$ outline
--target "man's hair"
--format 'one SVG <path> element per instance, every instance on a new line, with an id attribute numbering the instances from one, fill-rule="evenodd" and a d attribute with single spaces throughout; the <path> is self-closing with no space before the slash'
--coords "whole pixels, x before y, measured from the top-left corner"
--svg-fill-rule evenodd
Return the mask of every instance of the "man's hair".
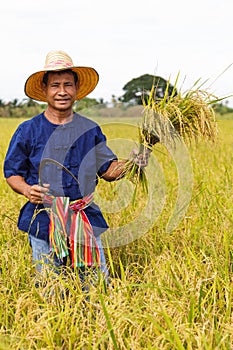
<path id="1" fill-rule="evenodd" d="M 42 84 L 43 82 L 47 87 L 49 74 L 60 74 L 60 75 L 64 73 L 69 73 L 73 74 L 74 78 L 75 85 L 78 81 L 78 77 L 76 72 L 72 71 L 72 69 L 65 69 L 67 70 L 55 71 L 47 71 L 44 75 L 42 80 Z"/>

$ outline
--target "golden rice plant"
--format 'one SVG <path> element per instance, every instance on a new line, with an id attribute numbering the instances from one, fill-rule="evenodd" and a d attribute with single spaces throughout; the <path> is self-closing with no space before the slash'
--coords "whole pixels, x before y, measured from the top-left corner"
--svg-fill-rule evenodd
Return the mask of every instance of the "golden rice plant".
<path id="1" fill-rule="evenodd" d="M 143 111 L 141 120 L 139 124 L 139 153 L 143 153 L 147 149 L 153 150 L 154 146 L 159 142 L 167 147 L 171 147 L 175 146 L 176 141 L 182 141 L 189 144 L 193 141 L 197 142 L 201 140 L 215 142 L 217 138 L 217 125 L 213 105 L 221 100 L 203 88 L 203 84 L 199 85 L 200 80 L 196 81 L 191 89 L 182 94 L 181 90 L 177 91 L 176 87 L 178 79 L 178 75 L 172 92 L 169 92 L 170 81 L 169 80 L 163 98 L 158 98 L 157 93 L 156 86 L 152 86 L 149 96 L 143 98 Z M 136 184 L 141 183 L 144 190 L 147 190 L 147 180 L 144 169 L 135 164 L 132 159 L 126 163 L 125 176 L 135 182 Z"/>
<path id="2" fill-rule="evenodd" d="M 199 81 L 197 81 L 194 86 L 183 94 L 181 91 L 176 92 L 176 83 L 171 94 L 168 93 L 168 84 L 163 98 L 159 99 L 156 96 L 156 86 L 152 87 L 150 94 L 147 100 L 143 99 L 144 111 L 142 119 L 141 129 L 147 127 L 148 131 L 156 134 L 163 139 L 170 136 L 164 134 L 168 133 L 172 136 L 177 133 L 185 142 L 198 141 L 201 139 L 208 141 L 216 141 L 217 133 L 217 126 L 213 104 L 221 100 L 201 87 L 197 85 Z M 170 127 L 165 127 L 166 123 Z"/>

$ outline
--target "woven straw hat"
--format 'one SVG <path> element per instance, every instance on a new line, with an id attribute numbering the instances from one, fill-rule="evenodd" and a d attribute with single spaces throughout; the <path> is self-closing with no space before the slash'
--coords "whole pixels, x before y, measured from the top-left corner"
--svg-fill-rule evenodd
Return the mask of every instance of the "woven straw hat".
<path id="1" fill-rule="evenodd" d="M 99 78 L 98 74 L 94 68 L 88 67 L 82 67 L 74 66 L 73 62 L 69 55 L 62 51 L 52 51 L 47 54 L 45 62 L 44 69 L 33 74 L 29 76 L 25 84 L 24 90 L 26 95 L 30 98 L 38 101 L 47 102 L 44 94 L 42 90 L 42 80 L 45 72 L 52 71 L 59 71 L 69 69 L 77 73 L 78 77 L 78 89 L 76 97 L 76 100 L 79 100 L 83 98 L 93 91 L 96 86 L 98 82 Z"/>

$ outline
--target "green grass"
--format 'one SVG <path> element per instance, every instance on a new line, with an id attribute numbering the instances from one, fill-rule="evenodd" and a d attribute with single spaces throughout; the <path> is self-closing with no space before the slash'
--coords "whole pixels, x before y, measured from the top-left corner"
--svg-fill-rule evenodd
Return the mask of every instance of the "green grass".
<path id="1" fill-rule="evenodd" d="M 48 287 L 52 285 L 55 289 L 54 297 L 46 301 L 41 290 L 34 288 L 33 281 L 34 272 L 31 263 L 31 254 L 27 239 L 27 235 L 17 230 L 16 223 L 19 209 L 25 201 L 23 197 L 12 192 L 1 175 L 0 182 L 1 215 L 0 226 L 0 349 L 105 349 L 159 349 L 190 349 L 211 350 L 216 349 L 229 350 L 233 349 L 233 316 L 232 311 L 233 275 L 233 177 L 233 163 L 232 148 L 233 120 L 218 120 L 219 138 L 215 145 L 202 143 L 189 148 L 194 178 L 192 199 L 185 215 L 171 234 L 166 232 L 166 226 L 175 204 L 178 186 L 176 168 L 166 151 L 159 146 L 153 152 L 166 181 L 166 193 L 165 204 L 153 226 L 139 238 L 124 246 L 106 249 L 107 258 L 112 278 L 112 285 L 106 291 L 102 282 L 89 291 L 90 303 L 86 299 L 86 295 L 82 293 L 79 281 L 73 274 L 58 279 L 48 278 Z M 106 211 L 105 215 L 111 228 L 133 222 L 141 213 L 146 200 L 143 193 L 138 192 L 138 201 L 133 209 L 129 202 L 124 208 L 113 213 Z M 114 138 L 137 140 L 136 120 L 127 119 L 127 123 L 113 124 L 108 120 L 98 118 L 111 142 Z M 126 195 L 120 183 L 107 183 L 100 180 L 97 198 L 117 202 Z M 0 158 L 2 162 L 10 138 L 20 120 L 12 119 L 0 119 Z M 69 289 L 69 294 L 61 301 L 59 291 Z M 119 197 L 116 190 L 123 191 Z M 160 185 L 157 178 L 155 186 Z"/>

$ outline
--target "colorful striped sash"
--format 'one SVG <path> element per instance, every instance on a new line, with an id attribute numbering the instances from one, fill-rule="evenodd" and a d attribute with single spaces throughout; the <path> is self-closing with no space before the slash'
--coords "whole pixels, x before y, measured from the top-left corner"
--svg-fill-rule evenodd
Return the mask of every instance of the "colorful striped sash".
<path id="1" fill-rule="evenodd" d="M 61 259 L 69 255 L 71 256 L 72 267 L 100 265 L 100 252 L 94 234 L 93 229 L 84 210 L 86 208 L 93 202 L 93 193 L 71 203 L 69 197 L 56 197 L 45 195 L 44 202 L 51 205 L 50 217 L 49 234 L 50 245 L 51 251 L 55 253 L 57 257 Z M 67 232 L 67 227 L 69 223 L 69 232 Z"/>

